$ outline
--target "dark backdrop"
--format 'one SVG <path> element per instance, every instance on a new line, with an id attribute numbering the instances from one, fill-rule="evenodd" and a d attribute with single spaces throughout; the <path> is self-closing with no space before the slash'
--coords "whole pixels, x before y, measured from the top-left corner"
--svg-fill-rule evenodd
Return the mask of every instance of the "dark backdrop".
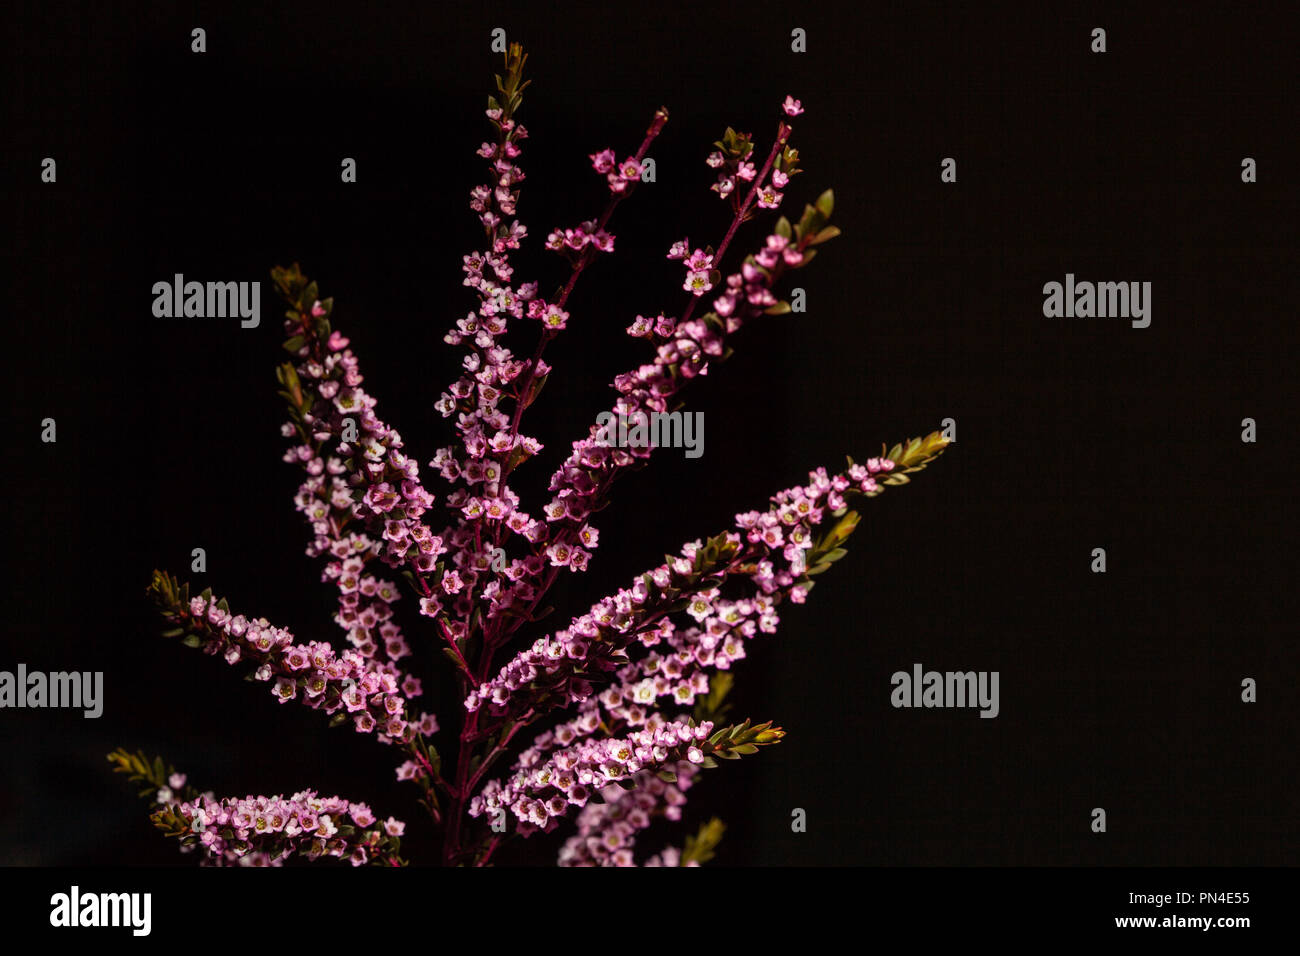
<path id="1" fill-rule="evenodd" d="M 1239 864 L 1290 862 L 1297 832 L 1292 484 L 1297 223 L 1294 49 L 1289 30 L 1257 13 L 1190 14 L 1178 6 L 1008 13 L 918 5 L 912 12 L 658 2 L 653 4 L 268 6 L 234 14 L 224 4 L 24 6 L 12 31 L 6 194 L 11 248 L 6 271 L 6 614 L 0 668 L 104 670 L 106 711 L 97 722 L 57 711 L 0 713 L 0 860 L 16 864 L 178 861 L 103 755 L 118 745 L 160 753 L 219 794 L 335 791 L 411 821 L 411 853 L 428 834 L 387 750 L 243 683 L 223 664 L 162 640 L 143 591 L 155 566 L 188 575 L 191 547 L 208 550 L 207 582 L 235 605 L 312 637 L 337 633 L 292 498 L 301 472 L 280 462 L 279 313 L 267 270 L 297 260 L 330 296 L 383 413 L 423 464 L 450 433 L 432 407 L 460 357 L 440 336 L 477 301 L 460 283 L 459 259 L 482 241 L 467 191 L 483 179 L 484 99 L 501 59 L 487 48 L 497 25 L 530 52 L 521 215 L 531 231 L 516 274 L 554 288 L 564 267 L 539 246 L 547 230 L 596 215 L 604 193 L 585 156 L 607 146 L 626 156 L 661 103 L 672 118 L 653 151 L 659 176 L 616 213 L 617 253 L 581 279 L 570 329 L 548 354 L 557 369 L 525 428 L 548 444 L 523 483 L 535 491 L 644 350 L 621 333 L 634 314 L 681 307 L 680 267 L 662 254 L 677 237 L 716 243 L 729 220 L 702 159 L 728 124 L 769 143 L 787 91 L 806 103 L 794 135 L 807 171 L 788 190 L 791 211 L 833 186 L 842 233 L 800 277 L 809 312 L 755 323 L 686 398 L 707 420 L 704 457 L 666 453 L 619 488 L 590 574 L 568 582 L 561 607 L 578 610 L 687 540 L 719 530 L 813 468 L 958 421 L 958 441 L 929 472 L 869 503 L 849 553 L 737 670 L 736 712 L 787 727 L 783 745 L 705 775 L 688 805 L 689 830 L 715 812 L 731 825 L 720 859 L 755 864 Z M 153 319 L 151 285 L 178 272 L 199 280 L 263 280 L 263 325 Z M 912 666 L 1001 672 L 1001 716 L 890 708 L 890 673 Z M 1082 279 L 1152 281 L 1153 323 L 1043 318 L 1041 286 L 1070 272 Z M 502 862 L 552 860 L 551 837 L 507 852 Z M 426 677 L 443 661 L 428 637 L 414 642 Z M 426 682 L 449 726 L 457 695 Z M 1109 53 L 1088 52 L 1092 27 L 1107 28 Z M 42 157 L 58 159 L 58 184 L 38 181 Z M 358 183 L 338 182 L 342 157 L 358 159 Z M 58 443 L 39 443 L 39 421 L 57 418 Z M 808 54 L 789 52 L 792 27 L 808 30 Z M 1242 677 L 1259 681 L 1259 703 L 1239 701 Z M 189 53 L 192 27 L 207 29 L 207 54 Z M 1258 160 L 1259 183 L 1240 182 L 1242 157 Z M 1241 443 L 1241 418 L 1258 420 L 1259 443 Z M 957 158 L 959 182 L 939 182 L 944 156 Z M 1107 548 L 1108 573 L 1089 572 L 1093 547 Z M 1091 808 L 1107 809 L 1108 833 L 1090 832 Z M 807 833 L 791 833 L 792 809 L 807 810 Z"/>

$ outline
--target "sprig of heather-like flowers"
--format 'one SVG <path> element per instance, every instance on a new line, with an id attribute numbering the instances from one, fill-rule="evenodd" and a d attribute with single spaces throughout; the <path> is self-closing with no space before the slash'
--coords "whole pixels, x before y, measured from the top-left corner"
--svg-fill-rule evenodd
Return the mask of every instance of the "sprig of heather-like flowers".
<path id="1" fill-rule="evenodd" d="M 717 630 L 732 628 L 727 618 L 750 618 L 756 610 L 765 627 L 775 630 L 778 619 L 767 603 L 737 605 L 725 602 L 721 617 L 712 613 L 727 578 L 738 573 L 752 580 L 764 594 L 787 596 L 801 604 L 810 588 L 808 551 L 815 547 L 814 529 L 832 512 L 845 513 L 848 494 L 875 495 L 883 488 L 875 476 L 892 472 L 895 462 L 886 458 L 872 458 L 864 465 L 853 464 L 846 472 L 831 476 L 823 469 L 810 473 L 810 484 L 785 490 L 774 497 L 768 511 L 737 514 L 736 528 L 704 543 L 696 541 L 684 546 L 679 555 L 636 577 L 631 586 L 603 599 L 550 638 L 541 638 L 505 665 L 495 679 L 485 682 L 465 701 L 469 711 L 488 703 L 494 712 L 515 715 L 524 707 L 534 710 L 584 701 L 593 691 L 591 679 L 613 669 L 623 661 L 622 652 L 636 639 L 656 644 L 666 635 L 660 623 L 669 613 L 683 609 L 700 623 L 714 616 Z M 710 645 L 708 659 L 714 666 L 729 661 L 730 655 Z M 930 458 L 943 449 L 942 438 L 934 442 Z M 515 703 L 517 692 L 525 687 L 525 703 Z M 740 645 L 733 643 L 735 657 L 744 656 Z"/>
<path id="2" fill-rule="evenodd" d="M 752 726 L 748 722 L 714 731 L 713 721 L 668 720 L 659 715 L 645 727 L 621 737 L 588 738 L 557 751 L 536 767 L 522 768 L 506 781 L 489 781 L 471 801 L 468 813 L 474 817 L 504 809 L 514 813 L 520 834 L 527 835 L 536 829 L 549 830 L 574 807 L 585 807 L 605 784 L 616 783 L 632 789 L 639 785 L 635 775 L 643 771 L 655 772 L 668 781 L 677 780 L 672 768 L 683 762 L 695 765 L 714 764 L 713 757 L 729 759 L 779 741 L 785 733 L 768 723 Z"/>
<path id="3" fill-rule="evenodd" d="M 413 781 L 442 836 L 442 862 L 486 864 L 505 838 L 496 820 L 511 815 L 515 836 L 550 830 L 574 814 L 578 832 L 561 850 L 562 865 L 632 865 L 638 836 L 655 819 L 677 820 L 700 771 L 779 741 L 784 732 L 768 723 L 724 720 L 732 669 L 753 637 L 777 631 L 781 604 L 804 602 L 817 576 L 841 557 L 860 516 L 849 505 L 906 481 L 940 454 L 948 442 L 939 433 L 905 442 L 835 474 L 820 468 L 713 538 L 695 541 L 502 664 L 497 655 L 522 628 L 547 614 L 537 610 L 562 571 L 585 572 L 601 537 L 591 518 L 608 504 L 617 479 L 647 463 L 654 446 L 612 440 L 619 426 L 680 406 L 685 386 L 731 354 L 733 337 L 752 319 L 790 312 L 779 290 L 789 271 L 805 267 L 839 230 L 828 223 L 835 199 L 828 189 L 794 222 L 779 215 L 739 264 L 724 273 L 724 262 L 743 225 L 780 208 L 801 160 L 790 140 L 803 103 L 787 96 L 771 145 L 761 163 L 752 136 L 728 128 L 704 161 L 718 173 L 712 191 L 731 206 L 731 222 L 715 245 L 676 240 L 666 254 L 685 269 L 680 306 L 634 317 L 626 332 L 653 349 L 646 361 L 614 377 L 615 400 L 551 475 L 548 500 L 532 513 L 508 483 L 515 468 L 542 452 L 542 442 L 520 428 L 552 371 L 544 356 L 549 343 L 580 320 L 568 311 L 575 284 L 597 258 L 615 253 L 612 214 L 639 186 L 643 161 L 669 118 L 657 109 L 636 151 L 622 159 L 609 147 L 588 155 L 608 191 L 600 214 L 548 230 L 543 246 L 565 259 L 569 276 L 553 297 L 517 277 L 515 257 L 530 234 L 519 215 L 526 130 L 518 121 L 526 55 L 514 44 L 485 111 L 494 135 L 478 149 L 489 179 L 471 190 L 469 204 L 485 234 L 483 246 L 463 256 L 464 283 L 478 303 L 443 336 L 462 351 L 461 371 L 434 405 L 454 425 L 457 441 L 439 449 L 429 465 L 446 485 L 438 510 L 396 428 L 380 418 L 348 339 L 332 327 L 333 305 L 295 266 L 271 272 L 287 307 L 284 346 L 293 358 L 276 371 L 290 415 L 281 432 L 293 442 L 283 457 L 305 471 L 293 502 L 310 527 L 307 556 L 324 559 L 320 577 L 337 593 L 335 619 L 349 646 L 339 652 L 328 640 L 297 644 L 289 630 L 231 613 L 226 603 L 156 571 L 151 591 L 172 635 L 233 665 L 245 662 L 281 703 L 297 700 L 404 752 L 397 779 Z M 109 756 L 155 799 L 154 823 L 214 864 L 277 865 L 295 855 L 397 865 L 401 821 L 378 824 L 368 807 L 306 790 L 289 797 L 217 798 L 190 788 L 183 776 L 122 751 Z M 454 767 L 446 776 L 430 737 L 439 730 L 436 716 L 411 712 L 421 681 L 398 666 L 413 653 L 396 617 L 400 580 L 413 590 L 418 616 L 431 619 L 457 672 L 463 706 Z M 724 828 L 712 819 L 682 845 L 651 856 L 645 865 L 697 865 L 711 857 Z M 536 330 L 530 357 L 517 356 L 505 339 L 524 325 Z M 522 732 L 564 708 L 571 714 L 525 741 Z M 488 776 L 516 746 L 518 752 L 504 778 Z M 491 816 L 491 833 L 465 820 Z"/>
<path id="4" fill-rule="evenodd" d="M 674 243 L 667 258 L 685 260 L 688 272 L 685 288 L 693 294 L 679 318 L 661 314 L 653 319 L 638 315 L 627 331 L 630 336 L 649 338 L 657 348 L 653 361 L 616 377 L 613 385 L 621 395 L 611 413 L 615 422 L 644 421 L 647 414 L 664 411 L 689 379 L 707 374 L 710 359 L 724 359 L 731 353 L 725 339 L 758 314 L 784 314 L 790 306 L 774 297 L 773 288 L 787 269 L 803 267 L 816 253 L 810 247 L 833 238 L 839 230 L 826 226 L 834 201 L 829 191 L 808 207 L 797 227 L 782 217 L 758 253 L 746 258 L 740 271 L 728 277 L 724 291 L 714 300 L 714 310 L 699 319 L 691 318 L 697 299 L 718 281 L 718 273 L 709 271 L 731 242 L 739 225 L 765 204 L 760 186 L 769 174 L 783 183 L 799 172 L 797 152 L 786 145 L 793 129 L 783 120 L 770 153 L 761 170 L 753 172 L 753 189 L 735 204 L 735 215 L 716 253 L 711 247 L 690 252 L 689 239 Z M 645 464 L 653 449 L 651 445 L 611 447 L 603 425 L 592 425 L 587 438 L 574 443 L 572 454 L 551 478 L 550 489 L 556 495 L 543 509 L 550 532 L 519 522 L 536 546 L 530 559 L 510 569 L 516 590 L 528 603 L 524 610 L 498 626 L 498 635 L 508 636 L 529 618 L 562 570 L 585 571 L 599 533 L 586 519 L 606 504 L 612 484 L 624 473 Z M 737 156 L 748 156 L 753 149 L 750 139 L 729 129 L 726 141 L 718 144 Z"/>
<path id="5" fill-rule="evenodd" d="M 315 283 L 308 282 L 297 268 L 273 270 L 273 279 L 290 307 L 285 316 L 286 346 L 300 361 L 282 365 L 277 374 L 291 415 L 281 432 L 302 440 L 286 454 L 286 460 L 302 462 L 309 475 L 295 502 L 312 522 L 316 537 L 307 552 L 312 556 L 327 553 L 340 560 L 352 556 L 365 562 L 374 557 L 407 574 L 421 596 L 421 613 L 434 615 L 439 585 L 437 558 L 448 550 L 421 519 L 435 499 L 420 483 L 418 463 L 403 453 L 401 435 L 375 414 L 376 400 L 361 387 L 364 380 L 347 338 L 331 328 L 332 299 L 319 300 Z M 358 524 L 364 533 L 344 533 L 350 523 Z M 335 454 L 321 452 L 329 442 L 338 442 Z M 341 601 L 344 612 L 354 609 Z"/>
<path id="6" fill-rule="evenodd" d="M 408 713 L 408 700 L 421 694 L 419 679 L 401 673 L 394 663 L 371 660 L 352 648 L 338 653 L 329 642 L 295 643 L 291 632 L 264 619 L 232 614 L 225 599 L 213 599 L 210 589 L 191 599 L 187 588 L 165 573 L 157 572 L 149 591 L 171 629 L 164 633 L 231 665 L 252 664 L 251 679 L 271 684 L 272 693 L 281 704 L 295 699 L 334 718 L 337 725 L 350 717 L 358 733 L 377 732 L 380 742 L 407 743 L 415 733 L 433 734 L 437 729 L 436 717 L 430 713 L 415 717 Z"/>
<path id="7" fill-rule="evenodd" d="M 324 856 L 345 859 L 354 866 L 371 865 L 402 866 L 397 840 L 405 830 L 405 824 L 391 817 L 380 824 L 367 804 L 351 802 L 340 797 L 321 798 L 311 789 L 285 797 L 281 795 L 217 799 L 209 792 L 194 799 L 170 802 L 151 816 L 156 826 L 167 835 L 181 839 L 182 847 L 198 846 L 210 865 L 278 866 L 297 854 L 313 861 Z"/>
<path id="8" fill-rule="evenodd" d="M 459 513 L 444 534 L 455 551 L 457 597 L 453 610 L 458 621 L 466 619 L 477 602 L 487 602 L 489 620 L 529 605 L 541 594 L 532 582 L 545 565 L 538 557 L 550 537 L 546 524 L 521 509 L 519 498 L 505 483 L 513 469 L 542 450 L 542 442 L 519 431 L 523 411 L 536 399 L 551 370 L 542 357 L 548 343 L 568 325 L 567 304 L 579 277 L 600 253 L 613 253 L 615 237 L 606 229 L 615 209 L 640 180 L 641 161 L 667 121 L 667 110 L 657 111 L 637 152 L 618 165 L 611 149 L 591 155 L 593 168 L 607 177 L 610 195 L 601 216 L 569 228 L 558 227 L 549 233 L 545 247 L 564 256 L 570 265 L 570 278 L 550 303 L 538 295 L 536 281 L 510 286 L 514 270 L 509 257 L 528 232 L 517 219 L 506 225 L 505 218 L 516 213 L 519 190 L 511 188 L 524 179 L 517 161 L 525 129 L 512 118 L 520 102 L 518 74 L 526 57 L 512 54 L 498 89 L 502 99 L 490 98 L 487 116 L 499 133 L 496 142 L 484 142 L 478 154 L 489 161 L 493 182 L 473 189 L 470 207 L 479 214 L 487 232 L 491 248 L 464 256 L 465 285 L 474 288 L 480 303 L 444 337 L 449 344 L 467 346 L 462 375 L 443 393 L 436 406 L 445 417 L 455 416 L 462 447 L 441 447 L 430 465 L 456 488 L 446 499 L 447 507 Z M 542 326 L 532 358 L 522 361 L 501 341 L 511 320 L 536 319 Z M 523 537 L 533 554 L 493 563 L 493 554 L 511 535 Z M 513 405 L 509 416 L 501 407 Z"/>
<path id="9" fill-rule="evenodd" d="M 366 804 L 335 797 L 322 798 L 312 789 L 285 797 L 281 795 L 217 799 L 211 791 L 199 793 L 184 774 L 164 765 L 160 757 L 150 761 L 141 753 L 135 754 L 119 749 L 108 755 L 115 773 L 125 774 L 132 782 L 145 784 L 140 796 L 151 796 L 155 806 L 150 819 L 166 836 L 179 839 L 182 852 L 201 851 L 205 865 L 279 866 L 296 854 L 312 861 L 324 856 L 346 859 L 354 866 L 367 864 L 395 866 L 405 865 L 398 854 L 405 823 L 391 816 L 381 823 Z"/>

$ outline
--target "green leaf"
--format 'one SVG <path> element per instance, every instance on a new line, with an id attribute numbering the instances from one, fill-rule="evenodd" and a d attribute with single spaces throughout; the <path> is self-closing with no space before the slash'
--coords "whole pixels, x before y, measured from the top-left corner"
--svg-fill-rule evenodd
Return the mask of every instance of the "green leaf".
<path id="1" fill-rule="evenodd" d="M 841 235 L 841 230 L 833 224 L 820 230 L 810 241 L 810 245 L 817 245 Z"/>
<path id="2" fill-rule="evenodd" d="M 782 300 L 763 311 L 765 315 L 776 316 L 787 314 L 791 312 L 791 307 L 788 301 Z M 808 253 L 805 253 L 806 260 Z"/>
<path id="3" fill-rule="evenodd" d="M 823 547 L 827 550 L 836 548 L 845 541 L 852 534 L 859 522 L 861 517 L 858 512 L 848 511 L 826 535 L 818 547 L 819 552 Z"/>
<path id="4" fill-rule="evenodd" d="M 299 302 L 303 312 L 310 314 L 313 305 L 318 298 L 318 291 L 316 283 L 313 281 L 308 283 L 299 295 Z"/>
<path id="5" fill-rule="evenodd" d="M 523 404 L 523 408 L 527 408 L 533 404 L 548 380 L 550 372 L 543 375 L 535 377 L 529 386 L 527 393 L 524 398 Z"/>
<path id="6" fill-rule="evenodd" d="M 830 217 L 832 213 L 834 204 L 834 199 L 833 190 L 828 189 L 816 200 L 816 208 L 821 215 L 826 218 Z"/>
<path id="7" fill-rule="evenodd" d="M 700 827 L 695 836 L 687 837 L 683 849 L 680 862 L 682 866 L 693 862 L 702 864 L 714 858 L 716 849 L 725 834 L 726 827 L 719 818 L 714 817 Z"/>

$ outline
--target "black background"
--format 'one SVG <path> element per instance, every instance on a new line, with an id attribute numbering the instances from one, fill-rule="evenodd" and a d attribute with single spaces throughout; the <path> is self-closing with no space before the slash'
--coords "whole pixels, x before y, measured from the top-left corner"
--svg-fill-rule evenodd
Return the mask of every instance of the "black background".
<path id="1" fill-rule="evenodd" d="M 617 489 L 590 572 L 557 593 L 571 613 L 781 488 L 955 418 L 959 439 L 929 472 L 869 503 L 846 556 L 737 670 L 736 712 L 786 727 L 784 744 L 703 776 L 680 829 L 642 842 L 649 853 L 716 812 L 730 825 L 719 859 L 732 864 L 1279 864 L 1293 861 L 1297 826 L 1292 484 L 1297 230 L 1295 36 L 1283 20 L 1238 8 L 1206 17 L 1181 5 L 1009 11 L 917 5 L 911 12 L 656 2 L 652 4 L 340 4 L 231 11 L 223 4 L 24 6 L 11 32 L 6 168 L 6 613 L 0 668 L 104 670 L 105 716 L 9 710 L 0 715 L 0 862 L 22 864 L 183 862 L 103 756 L 117 745 L 159 753 L 218 794 L 334 791 L 410 821 L 409 857 L 430 860 L 413 787 L 393 781 L 394 753 L 240 681 L 224 664 L 164 641 L 143 592 L 154 567 L 169 569 L 309 639 L 337 633 L 293 498 L 301 472 L 283 462 L 273 367 L 284 357 L 270 266 L 297 261 L 336 302 L 335 325 L 350 337 L 379 408 L 423 465 L 452 434 L 432 406 L 460 359 L 440 336 L 477 301 L 461 284 L 460 258 L 482 242 L 467 192 L 486 177 L 475 150 L 491 129 L 481 113 L 501 58 L 488 49 L 497 25 L 529 52 L 520 215 L 531 231 L 515 273 L 552 290 L 566 276 L 560 259 L 539 249 L 547 231 L 597 215 L 605 192 L 585 157 L 607 146 L 629 155 L 660 104 L 672 118 L 653 150 L 658 176 L 616 212 L 617 251 L 579 281 L 569 330 L 547 353 L 557 370 L 524 426 L 548 446 L 520 483 L 535 513 L 545 480 L 645 348 L 622 333 L 635 314 L 682 308 L 681 267 L 662 256 L 678 237 L 716 244 L 730 219 L 703 158 L 728 124 L 769 146 L 786 92 L 805 101 L 793 135 L 806 169 L 786 193 L 788 214 L 833 186 L 841 236 L 803 273 L 809 312 L 749 325 L 733 359 L 690 387 L 687 407 L 706 413 L 705 456 L 695 461 L 667 451 Z M 1001 672 L 1001 716 L 890 708 L 890 675 L 913 665 Z M 153 318 L 151 285 L 179 272 L 198 281 L 263 281 L 262 324 Z M 1070 272 L 1081 279 L 1153 282 L 1152 323 L 1042 317 L 1042 285 Z M 443 661 L 406 606 L 406 629 L 445 727 L 454 726 L 458 695 L 428 678 Z M 552 836 L 509 848 L 500 862 L 549 862 L 560 842 Z M 188 574 L 191 547 L 207 549 L 208 575 Z M 1108 29 L 1108 53 L 1089 53 L 1092 27 Z M 939 162 L 956 157 L 959 183 L 940 183 Z M 808 30 L 808 54 L 790 53 L 792 27 Z M 358 160 L 357 184 L 338 181 L 343 156 Z M 1090 574 L 1092 548 L 1107 548 L 1109 572 Z M 1242 157 L 1258 160 L 1259 183 L 1240 182 Z M 44 156 L 57 158 L 58 184 L 39 182 Z M 1239 701 L 1243 677 L 1259 681 L 1259 703 Z M 1257 419 L 1259 443 L 1240 442 L 1242 418 Z M 1108 833 L 1091 833 L 1091 808 L 1107 809 Z M 44 417 L 58 420 L 57 444 L 39 442 Z M 208 53 L 189 52 L 194 26 L 206 28 Z M 752 227 L 737 239 L 737 258 L 761 239 Z M 790 832 L 792 809 L 807 810 L 807 833 Z"/>

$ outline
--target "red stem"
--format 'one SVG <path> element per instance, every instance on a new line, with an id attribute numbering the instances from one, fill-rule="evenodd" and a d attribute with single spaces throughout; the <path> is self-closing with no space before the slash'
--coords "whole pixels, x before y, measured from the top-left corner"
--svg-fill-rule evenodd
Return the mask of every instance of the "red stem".
<path id="1" fill-rule="evenodd" d="M 713 256 L 714 264 L 720 263 L 741 224 L 745 219 L 760 186 L 767 177 L 778 154 L 788 141 L 792 129 L 782 120 L 778 128 L 778 135 L 763 166 L 754 179 L 750 189 Z M 689 321 L 698 302 L 703 296 L 692 296 L 685 311 L 678 321 L 678 325 Z"/>

